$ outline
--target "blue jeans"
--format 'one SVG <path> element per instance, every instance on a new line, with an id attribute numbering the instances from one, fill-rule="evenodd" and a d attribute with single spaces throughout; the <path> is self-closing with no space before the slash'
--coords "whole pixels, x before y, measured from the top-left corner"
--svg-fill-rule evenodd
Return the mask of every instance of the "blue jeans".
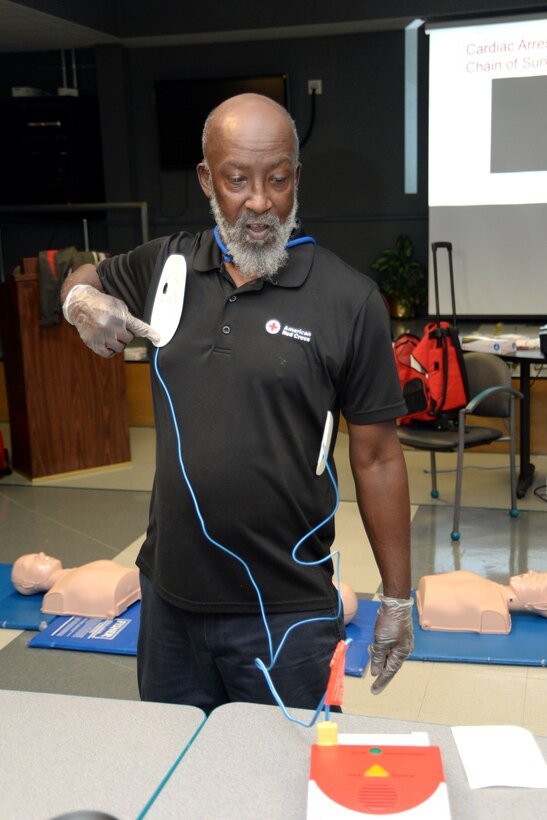
<path id="1" fill-rule="evenodd" d="M 142 599 L 137 658 L 139 692 L 142 700 L 193 705 L 209 713 L 218 706 L 231 701 L 271 704 L 275 702 L 262 671 L 255 665 L 255 658 L 260 658 L 267 668 L 270 664 L 269 646 L 261 614 L 196 613 L 183 610 L 168 603 L 157 594 L 149 580 L 141 574 Z M 329 664 L 337 643 L 346 637 L 342 614 L 338 619 L 315 622 L 296 628 L 288 637 L 271 672 L 271 679 L 286 708 L 316 709 L 326 689 L 330 669 Z M 310 618 L 336 616 L 336 610 L 322 610 L 313 612 L 277 613 L 267 616 L 275 651 L 288 627 L 299 621 Z"/>

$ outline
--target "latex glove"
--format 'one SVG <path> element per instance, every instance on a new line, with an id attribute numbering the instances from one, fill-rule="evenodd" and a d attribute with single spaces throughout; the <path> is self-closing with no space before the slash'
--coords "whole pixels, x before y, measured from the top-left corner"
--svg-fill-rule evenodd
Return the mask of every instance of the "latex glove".
<path id="1" fill-rule="evenodd" d="M 122 351 L 135 336 L 147 338 L 154 343 L 159 343 L 160 335 L 144 322 L 132 316 L 124 302 L 89 285 L 82 284 L 74 286 L 69 292 L 63 304 L 63 314 L 68 322 L 76 327 L 82 340 L 89 348 L 102 357 L 109 358 Z"/>
<path id="2" fill-rule="evenodd" d="M 413 646 L 413 628 L 412 613 L 413 599 L 397 599 L 380 596 L 381 604 L 378 610 L 374 631 L 374 643 L 369 646 L 369 652 L 371 660 L 371 673 L 376 679 L 371 687 L 371 692 L 378 695 L 392 679 L 412 650 Z"/>

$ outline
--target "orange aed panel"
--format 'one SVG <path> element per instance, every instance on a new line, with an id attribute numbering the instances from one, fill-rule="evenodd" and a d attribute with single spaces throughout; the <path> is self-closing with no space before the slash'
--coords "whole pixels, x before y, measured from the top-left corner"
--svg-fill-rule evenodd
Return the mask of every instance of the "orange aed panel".
<path id="1" fill-rule="evenodd" d="M 315 744 L 311 750 L 310 785 L 308 800 L 308 818 L 312 819 L 321 805 L 321 816 L 328 817 L 328 805 L 333 804 L 364 815 L 413 814 L 416 807 L 431 802 L 431 808 L 435 807 L 430 816 L 438 819 L 449 816 L 447 792 L 440 751 L 438 746 L 394 746 L 344 745 L 320 746 Z"/>

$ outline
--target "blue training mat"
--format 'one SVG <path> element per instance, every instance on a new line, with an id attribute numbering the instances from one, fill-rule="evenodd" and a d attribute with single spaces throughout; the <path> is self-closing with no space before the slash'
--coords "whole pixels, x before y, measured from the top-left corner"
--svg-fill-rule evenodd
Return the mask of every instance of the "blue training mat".
<path id="1" fill-rule="evenodd" d="M 413 618 L 414 624 L 414 648 L 408 660 L 456 662 L 510 665 L 547 666 L 547 619 L 537 615 L 526 613 L 511 613 L 512 627 L 508 635 L 481 634 L 468 632 L 445 632 L 421 630 L 417 608 L 414 606 Z"/>
<path id="2" fill-rule="evenodd" d="M 113 654 L 136 655 L 140 616 L 140 600 L 130 606 L 122 615 L 113 619 L 87 618 L 79 616 L 57 616 L 47 628 L 32 638 L 28 643 L 28 647 L 74 650 Z"/>
<path id="3" fill-rule="evenodd" d="M 0 563 L 0 628 L 27 630 L 39 630 L 51 622 L 56 616 L 42 613 L 41 608 L 43 598 L 41 594 L 28 596 L 18 593 L 13 586 L 11 579 L 12 564 Z"/>
<path id="4" fill-rule="evenodd" d="M 416 605 L 413 609 L 414 635 L 414 648 L 408 660 L 537 666 L 547 666 L 547 618 L 526 613 L 512 613 L 512 631 L 506 635 L 481 634 L 468 632 L 446 632 L 422 630 Z M 346 654 L 346 674 L 352 676 L 363 676 L 368 662 L 368 646 L 373 640 L 373 625 L 380 602 L 360 599 L 356 616 L 346 628 L 347 637 L 353 639 Z"/>
<path id="5" fill-rule="evenodd" d="M 49 626 L 29 641 L 28 646 L 34 648 L 50 648 L 132 655 L 136 655 L 137 642 L 140 616 L 140 601 L 132 605 L 120 617 L 111 620 L 70 616 L 50 617 L 54 618 Z M 346 627 L 347 636 L 353 639 L 346 653 L 346 675 L 362 676 L 368 661 L 368 646 L 372 639 L 374 622 L 379 605 L 379 601 L 360 601 L 357 614 L 352 622 Z"/>
<path id="6" fill-rule="evenodd" d="M 357 612 L 353 619 L 346 627 L 346 638 L 352 638 L 351 642 L 346 653 L 346 659 L 345 674 L 351 676 L 363 676 L 369 660 L 368 647 L 373 641 L 373 632 L 377 611 L 380 605 L 380 601 L 359 600 Z"/>
<path id="7" fill-rule="evenodd" d="M 547 666 L 547 618 L 521 612 L 512 615 L 512 631 L 507 635 L 488 635 L 465 632 L 437 632 L 422 630 L 419 624 L 417 608 L 414 606 L 414 648 L 409 660 L 540 666 Z M 32 647 L 51 648 L 134 655 L 136 651 L 140 614 L 140 602 L 136 602 L 119 618 L 111 620 L 66 616 L 62 617 L 46 616 L 55 618 L 48 627 L 29 641 L 28 645 Z M 356 616 L 346 628 L 347 637 L 352 639 L 346 654 L 346 674 L 350 676 L 362 676 L 369 661 L 368 646 L 373 640 L 373 627 L 380 601 L 360 600 Z"/>

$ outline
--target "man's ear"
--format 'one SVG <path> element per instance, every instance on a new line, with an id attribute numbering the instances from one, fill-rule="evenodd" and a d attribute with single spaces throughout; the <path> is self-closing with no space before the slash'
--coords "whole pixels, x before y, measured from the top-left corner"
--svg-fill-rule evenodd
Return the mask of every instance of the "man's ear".
<path id="1" fill-rule="evenodd" d="M 196 167 L 199 182 L 202 189 L 206 197 L 210 199 L 213 192 L 210 171 L 206 163 L 202 160 Z"/>

